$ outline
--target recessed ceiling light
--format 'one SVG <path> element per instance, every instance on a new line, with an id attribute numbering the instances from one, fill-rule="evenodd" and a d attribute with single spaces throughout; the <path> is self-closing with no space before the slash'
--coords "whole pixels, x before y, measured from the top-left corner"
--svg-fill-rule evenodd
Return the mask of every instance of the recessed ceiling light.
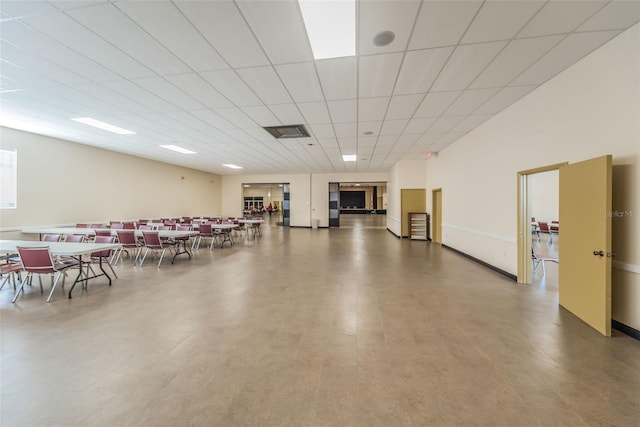
<path id="1" fill-rule="evenodd" d="M 394 41 L 395 37 L 394 33 L 390 31 L 381 31 L 375 35 L 373 41 L 375 46 L 381 47 L 386 46 L 390 44 Z"/>
<path id="2" fill-rule="evenodd" d="M 367 131 L 363 133 L 365 134 L 364 135 L 368 136 L 373 135 L 373 132 L 371 131 Z"/>
<path id="3" fill-rule="evenodd" d="M 348 162 L 352 162 L 357 160 L 357 156 L 354 154 L 350 155 L 343 155 L 343 161 Z"/>
<path id="4" fill-rule="evenodd" d="M 232 164 L 223 164 L 224 167 L 227 167 L 233 169 L 243 169 L 241 168 L 243 167 Z"/>
<path id="5" fill-rule="evenodd" d="M 91 126 L 122 135 L 131 134 L 136 134 L 136 132 L 130 131 L 95 119 L 91 118 L 72 118 L 71 120 Z"/>
<path id="6" fill-rule="evenodd" d="M 173 145 L 160 145 L 160 147 L 170 150 L 178 152 L 182 154 L 196 154 L 196 152 L 189 150 L 179 146 Z"/>
<path id="7" fill-rule="evenodd" d="M 244 184 L 243 187 L 246 187 L 244 188 L 249 187 L 251 186 L 248 184 Z"/>
<path id="8" fill-rule="evenodd" d="M 328 1 L 308 0 L 298 0 L 315 60 L 320 59 L 354 56 L 356 55 L 355 0 Z"/>
<path id="9" fill-rule="evenodd" d="M 357 183 L 353 184 L 356 186 L 361 186 L 361 184 Z"/>

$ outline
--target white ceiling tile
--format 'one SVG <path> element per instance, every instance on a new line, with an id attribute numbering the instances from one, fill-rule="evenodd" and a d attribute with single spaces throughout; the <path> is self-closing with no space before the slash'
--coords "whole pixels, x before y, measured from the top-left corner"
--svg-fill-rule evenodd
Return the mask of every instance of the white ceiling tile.
<path id="1" fill-rule="evenodd" d="M 156 75 L 155 73 L 125 53 L 74 20 L 66 15 L 60 13 L 46 16 L 36 16 L 26 19 L 25 23 L 66 45 L 123 77 L 132 79 Z"/>
<path id="2" fill-rule="evenodd" d="M 357 57 L 346 57 L 342 58 L 329 59 L 316 61 L 316 67 L 322 86 L 325 97 L 328 100 L 353 99 L 357 97 L 358 80 L 357 67 Z"/>
<path id="3" fill-rule="evenodd" d="M 521 1 L 506 0 L 504 1 L 491 1 L 483 3 L 482 7 L 478 13 L 462 39 L 462 43 L 474 43 L 510 39 L 516 35 L 523 27 L 545 3 L 545 1 L 535 1 L 531 0 Z"/>
<path id="4" fill-rule="evenodd" d="M 145 31 L 119 10 L 112 4 L 103 4 L 103 5 L 70 10 L 66 13 L 80 23 L 138 61 L 161 75 L 184 73 L 191 71 L 185 64 Z"/>
<path id="5" fill-rule="evenodd" d="M 492 42 L 492 43 L 458 46 L 449 59 L 433 85 L 432 90 L 436 91 L 457 90 L 465 89 L 477 76 L 496 56 L 506 44 L 506 42 Z"/>
<path id="6" fill-rule="evenodd" d="M 262 1 L 244 0 L 237 0 L 236 3 L 273 64 L 280 64 L 296 62 L 311 61 L 313 57 L 306 33 L 306 29 L 297 2 L 289 1 L 266 0 Z"/>
<path id="7" fill-rule="evenodd" d="M 416 14 L 420 5 L 420 1 L 414 0 L 397 2 L 373 0 L 368 0 L 360 3 L 359 11 L 358 46 L 358 53 L 361 55 L 402 51 L 406 49 L 411 30 L 413 26 Z M 386 46 L 382 47 L 376 46 L 373 42 L 374 37 L 382 30 L 393 32 L 395 36 L 393 42 Z"/>
<path id="8" fill-rule="evenodd" d="M 386 54 L 360 57 L 359 66 L 358 93 L 359 97 L 366 97 L 387 96 L 392 94 L 402 59 L 403 53 Z"/>
<path id="9" fill-rule="evenodd" d="M 561 0 L 559 1 L 549 1 L 545 5 L 527 24 L 518 34 L 518 37 L 531 37 L 545 35 L 569 33 L 582 23 L 604 5 L 607 1 L 571 1 Z"/>
<path id="10" fill-rule="evenodd" d="M 453 103 L 456 98 L 460 95 L 461 91 L 454 91 L 450 92 L 432 92 L 427 94 L 415 113 L 415 117 L 438 117 Z"/>
<path id="11" fill-rule="evenodd" d="M 203 105 L 187 94 L 163 78 L 159 77 L 134 80 L 134 83 L 151 92 L 159 96 L 168 102 L 182 109 L 187 110 L 203 109 Z"/>
<path id="12" fill-rule="evenodd" d="M 231 102 L 201 77 L 197 74 L 193 73 L 185 74 L 166 76 L 165 78 L 174 85 L 193 98 L 210 109 L 229 107 L 234 106 Z"/>
<path id="13" fill-rule="evenodd" d="M 233 70 L 224 70 L 220 71 L 213 71 L 200 73 L 201 76 L 211 84 L 215 88 L 237 106 L 247 106 L 262 105 L 262 103 L 256 95 Z"/>
<path id="14" fill-rule="evenodd" d="M 231 129 L 235 127 L 232 123 L 221 116 L 215 112 L 210 110 L 195 110 L 190 113 L 204 121 L 214 128 L 222 130 Z"/>
<path id="15" fill-rule="evenodd" d="M 57 65 L 70 69 L 83 76 L 94 81 L 106 81 L 118 79 L 120 76 L 73 50 L 61 43 L 17 21 L 2 23 L 1 37 L 15 45 L 22 47 L 28 52 L 39 55 Z"/>
<path id="16" fill-rule="evenodd" d="M 445 133 L 436 133 L 428 132 L 424 134 L 420 137 L 420 138 L 416 143 L 418 146 L 425 149 L 430 147 L 445 135 Z"/>
<path id="17" fill-rule="evenodd" d="M 119 80 L 115 81 L 102 83 L 103 86 L 121 95 L 129 98 L 155 111 L 161 112 L 174 111 L 178 108 L 177 107 L 157 96 L 151 92 L 127 80 Z"/>
<path id="18" fill-rule="evenodd" d="M 378 148 L 385 147 L 389 147 L 389 148 L 394 145 L 397 141 L 399 137 L 398 135 L 381 135 L 378 139 L 376 146 Z"/>
<path id="19" fill-rule="evenodd" d="M 461 122 L 464 116 L 452 116 L 448 117 L 442 117 L 436 120 L 429 130 L 431 132 L 437 133 L 440 132 L 448 132 L 452 130 L 457 124 Z"/>
<path id="20" fill-rule="evenodd" d="M 232 0 L 220 0 L 216 1 L 178 1 L 174 3 L 185 15 L 216 50 L 232 67 L 247 67 L 265 65 L 269 63 L 267 58 L 244 18 Z"/>
<path id="21" fill-rule="evenodd" d="M 207 123 L 201 120 L 195 116 L 189 113 L 181 111 L 166 113 L 166 115 L 183 124 L 189 128 L 203 131 L 207 131 L 212 130 L 212 127 Z"/>
<path id="22" fill-rule="evenodd" d="M 61 84 L 48 78 L 41 74 L 32 72 L 23 68 L 8 62 L 3 59 L 0 62 L 0 68 L 3 80 L 8 80 L 12 82 L 11 86 L 12 90 L 19 89 L 30 89 L 34 88 L 39 89 L 60 86 Z"/>
<path id="23" fill-rule="evenodd" d="M 464 136 L 465 132 L 449 132 L 437 141 L 430 149 L 434 151 L 434 152 L 438 152 L 445 148 L 449 145 L 454 142 L 461 137 Z"/>
<path id="24" fill-rule="evenodd" d="M 171 1 L 153 1 L 153 14 L 149 13 L 149 2 L 128 1 L 115 3 L 115 6 L 128 16 L 181 60 L 195 71 L 219 70 L 229 68 L 224 60 L 183 14 Z"/>
<path id="25" fill-rule="evenodd" d="M 291 103 L 292 101 L 285 88 L 275 71 L 270 65 L 266 67 L 245 68 L 237 70 L 238 74 L 244 81 L 258 96 L 264 104 L 280 104 Z"/>
<path id="26" fill-rule="evenodd" d="M 46 2 L 29 0 L 23 0 L 21 1 L 4 1 L 0 2 L 0 10 L 4 13 L 12 17 L 26 17 L 36 15 L 47 15 L 60 12 L 59 10 Z"/>
<path id="27" fill-rule="evenodd" d="M 329 124 L 314 124 L 309 126 L 311 131 L 316 138 L 320 140 L 335 138 L 335 133 L 333 127 L 333 125 Z"/>
<path id="28" fill-rule="evenodd" d="M 282 124 L 280 120 L 265 106 L 250 106 L 248 107 L 242 107 L 241 110 L 254 121 L 261 126 L 274 126 Z"/>
<path id="29" fill-rule="evenodd" d="M 453 46 L 444 48 L 431 49 L 407 52 L 405 56 L 394 92 L 396 94 L 401 94 L 426 93 L 441 70 L 453 50 Z"/>
<path id="30" fill-rule="evenodd" d="M 252 120 L 243 112 L 238 108 L 224 108 L 214 110 L 216 113 L 237 127 L 241 129 L 246 128 L 252 128 L 258 125 Z"/>
<path id="31" fill-rule="evenodd" d="M 389 97 L 378 97 L 376 98 L 361 98 L 358 102 L 358 121 L 383 121 L 389 100 Z"/>
<path id="32" fill-rule="evenodd" d="M 295 102 L 304 102 L 323 101 L 324 99 L 319 80 L 313 62 L 279 65 L 275 66 L 276 70 Z"/>
<path id="33" fill-rule="evenodd" d="M 268 106 L 273 113 L 282 123 L 287 125 L 302 124 L 304 123 L 304 119 L 300 112 L 295 104 L 279 104 L 277 105 L 270 105 Z"/>
<path id="34" fill-rule="evenodd" d="M 358 104 L 356 99 L 349 100 L 329 101 L 328 100 L 327 104 L 333 123 L 338 123 L 357 122 L 358 114 Z"/>
<path id="35" fill-rule="evenodd" d="M 409 120 L 403 119 L 405 120 L 385 120 L 382 126 L 380 133 L 381 136 L 401 135 Z"/>
<path id="36" fill-rule="evenodd" d="M 591 31 L 610 30 L 625 29 L 640 21 L 640 2 L 633 0 L 615 0 L 610 2 L 582 25 L 576 31 Z"/>
<path id="37" fill-rule="evenodd" d="M 472 84 L 470 88 L 479 88 L 504 87 L 512 80 L 557 44 L 561 40 L 563 36 L 557 35 L 551 36 L 512 40 L 507 46 L 494 60 L 478 77 Z"/>
<path id="38" fill-rule="evenodd" d="M 407 119 L 411 118 L 422 101 L 424 97 L 424 94 L 416 94 L 412 95 L 400 95 L 392 96 L 389 105 L 385 119 L 387 120 L 403 119 Z"/>
<path id="39" fill-rule="evenodd" d="M 108 116 L 112 116 L 125 114 L 129 112 L 117 105 L 107 102 L 105 102 L 92 95 L 82 92 L 74 88 L 59 86 L 46 89 L 47 93 L 53 94 L 70 101 L 76 104 L 76 110 L 78 113 L 83 112 L 87 115 L 79 115 L 74 117 L 92 117 L 101 120 L 95 115 Z"/>
<path id="40" fill-rule="evenodd" d="M 428 117 L 426 118 L 417 118 L 411 119 L 405 129 L 404 128 L 403 134 L 421 134 L 427 131 L 431 126 L 437 119 L 434 117 Z"/>
<path id="41" fill-rule="evenodd" d="M 452 129 L 453 132 L 468 132 L 477 127 L 491 118 L 494 114 L 485 114 L 483 115 L 472 115 L 468 116 Z"/>
<path id="42" fill-rule="evenodd" d="M 331 122 L 327 106 L 325 102 L 308 102 L 306 103 L 297 103 L 299 109 L 303 115 L 306 122 L 310 124 L 325 123 L 329 123 Z"/>
<path id="43" fill-rule="evenodd" d="M 82 92 L 88 97 L 95 98 L 132 113 L 139 114 L 156 111 L 154 109 L 130 98 L 130 94 L 124 95 L 96 83 L 75 86 Z"/>
<path id="44" fill-rule="evenodd" d="M 353 138 L 358 136 L 358 128 L 357 123 L 339 123 L 334 125 L 335 134 L 339 139 L 346 138 Z"/>
<path id="45" fill-rule="evenodd" d="M 511 83 L 513 85 L 520 85 L 541 84 L 549 79 L 595 49 L 599 47 L 617 35 L 620 31 L 607 31 L 603 32 L 575 33 L 569 35 L 548 53 L 530 67 Z"/>
<path id="46" fill-rule="evenodd" d="M 518 86 L 514 87 L 508 87 L 504 88 L 475 111 L 474 114 L 496 114 L 523 97 L 537 87 L 535 86 Z"/>
<path id="47" fill-rule="evenodd" d="M 499 90 L 497 87 L 492 89 L 477 89 L 464 91 L 448 109 L 444 112 L 443 116 L 453 116 L 466 115 L 470 114 L 491 97 L 496 94 Z"/>
<path id="48" fill-rule="evenodd" d="M 435 47 L 450 46 L 457 44 L 482 4 L 483 0 L 476 0 L 472 1 L 424 1 L 409 44 L 409 49 L 422 49 Z"/>

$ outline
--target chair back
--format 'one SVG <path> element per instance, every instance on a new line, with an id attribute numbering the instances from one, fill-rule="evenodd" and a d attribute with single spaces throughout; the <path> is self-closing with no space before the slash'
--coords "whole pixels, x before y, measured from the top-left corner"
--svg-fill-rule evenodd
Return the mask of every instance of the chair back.
<path id="1" fill-rule="evenodd" d="M 82 243 L 85 241 L 85 237 L 82 235 L 77 235 L 69 234 L 71 235 L 66 235 L 65 240 L 65 242 L 74 243 Z"/>
<path id="2" fill-rule="evenodd" d="M 110 236 L 112 235 L 110 230 L 95 230 L 95 236 Z"/>
<path id="3" fill-rule="evenodd" d="M 89 228 L 89 224 L 83 223 L 77 223 L 76 226 L 76 228 Z"/>
<path id="4" fill-rule="evenodd" d="M 538 222 L 539 227 L 541 232 L 544 233 L 549 233 L 549 227 L 547 222 Z"/>
<path id="5" fill-rule="evenodd" d="M 192 223 L 192 219 L 190 218 L 183 218 L 183 223 L 186 224 L 190 224 Z"/>
<path id="6" fill-rule="evenodd" d="M 176 225 L 176 230 L 181 231 L 193 231 L 193 227 L 190 225 L 178 225 L 177 227 Z"/>
<path id="7" fill-rule="evenodd" d="M 117 237 L 109 235 L 111 236 L 96 236 L 94 242 L 95 243 L 115 243 L 115 238 Z M 99 258 L 97 257 L 107 258 L 111 256 L 112 249 L 107 249 L 105 250 L 93 252 L 91 254 L 91 258 Z"/>
<path id="8" fill-rule="evenodd" d="M 17 247 L 24 269 L 29 273 L 41 274 L 54 273 L 57 271 L 54 266 L 54 263 L 48 247 Z"/>
<path id="9" fill-rule="evenodd" d="M 137 240 L 134 231 L 122 231 L 118 230 L 116 232 L 118 239 L 119 243 L 121 243 L 124 247 L 128 247 L 137 246 Z"/>
<path id="10" fill-rule="evenodd" d="M 135 229 L 135 225 L 134 222 L 126 222 L 124 223 L 123 224 L 123 228 L 126 229 Z"/>
<path id="11" fill-rule="evenodd" d="M 42 241 L 45 242 L 60 242 L 62 239 L 62 235 L 60 234 L 44 234 L 42 238 Z"/>
<path id="12" fill-rule="evenodd" d="M 146 247 L 150 249 L 161 249 L 163 248 L 158 232 L 153 232 L 143 231 L 142 233 L 145 244 Z"/>
<path id="13" fill-rule="evenodd" d="M 206 223 L 199 225 L 199 232 L 201 236 L 210 237 L 212 237 L 212 228 L 211 224 L 207 223 Z"/>
<path id="14" fill-rule="evenodd" d="M 174 228 L 174 226 L 172 225 L 166 225 L 166 222 L 165 225 L 159 226 L 157 228 L 158 230 L 162 230 L 166 231 L 169 230 L 173 230 Z"/>
<path id="15" fill-rule="evenodd" d="M 155 228 L 155 227 L 151 225 L 143 224 L 144 225 L 140 225 L 139 228 L 141 230 L 154 230 Z"/>
<path id="16" fill-rule="evenodd" d="M 105 225 L 102 223 L 95 223 L 91 224 L 89 228 L 104 228 Z"/>
<path id="17" fill-rule="evenodd" d="M 148 219 L 139 219 L 137 222 L 139 226 L 142 225 L 146 225 L 149 221 Z"/>
<path id="18" fill-rule="evenodd" d="M 123 229 L 125 228 L 124 223 L 120 222 L 111 222 L 110 228 L 113 229 Z"/>

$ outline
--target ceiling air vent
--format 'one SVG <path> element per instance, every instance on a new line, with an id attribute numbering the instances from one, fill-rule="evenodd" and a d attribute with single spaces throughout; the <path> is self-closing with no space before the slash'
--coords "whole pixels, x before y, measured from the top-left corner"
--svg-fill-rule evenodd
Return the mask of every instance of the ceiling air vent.
<path id="1" fill-rule="evenodd" d="M 303 138 L 310 137 L 309 133 L 306 129 L 304 125 L 282 125 L 284 126 L 279 126 L 263 127 L 267 131 L 277 139 L 296 138 Z"/>

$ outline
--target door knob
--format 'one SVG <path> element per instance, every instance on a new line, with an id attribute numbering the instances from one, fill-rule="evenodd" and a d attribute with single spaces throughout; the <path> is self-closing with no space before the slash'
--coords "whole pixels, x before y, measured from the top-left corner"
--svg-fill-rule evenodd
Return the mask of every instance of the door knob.
<path id="1" fill-rule="evenodd" d="M 604 252 L 602 251 L 593 251 L 593 255 L 602 257 L 604 256 Z"/>
<path id="2" fill-rule="evenodd" d="M 616 257 L 616 253 L 614 252 L 607 252 L 607 257 L 612 257 L 610 258 Z"/>

